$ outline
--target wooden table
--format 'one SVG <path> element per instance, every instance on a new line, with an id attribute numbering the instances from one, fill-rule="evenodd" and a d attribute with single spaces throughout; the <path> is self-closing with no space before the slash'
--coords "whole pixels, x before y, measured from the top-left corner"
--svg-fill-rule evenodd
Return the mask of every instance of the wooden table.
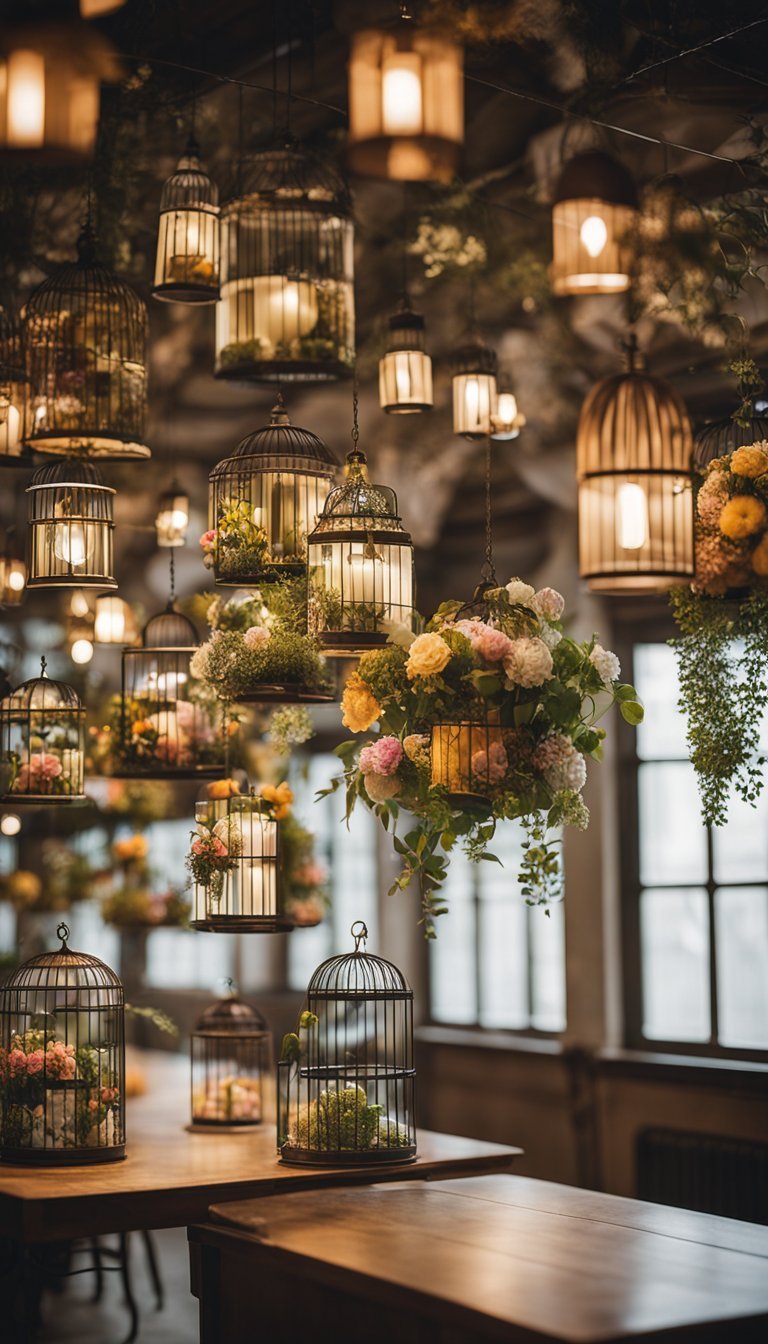
<path id="1" fill-rule="evenodd" d="M 515 1176 L 484 1176 L 465 1180 L 314 1191 L 213 1208 L 207 1225 L 189 1228 L 193 1289 L 201 1301 L 201 1344 L 252 1344 L 256 1337 L 278 1344 L 294 1344 L 298 1336 L 319 1340 L 348 1336 L 374 1344 L 473 1344 L 494 1339 L 513 1344 L 578 1344 L 667 1339 L 727 1344 L 768 1341 L 768 1228 Z"/>
<path id="2" fill-rule="evenodd" d="M 379 1168 L 305 1168 L 283 1165 L 277 1161 L 274 1123 L 249 1132 L 192 1134 L 183 1129 L 189 1114 L 189 1076 L 187 1059 L 155 1052 L 146 1065 L 149 1087 L 148 1095 L 127 1104 L 128 1155 L 124 1161 L 96 1166 L 45 1168 L 0 1163 L 0 1236 L 28 1244 L 73 1239 L 105 1233 L 179 1226 L 205 1219 L 211 1202 L 242 1199 L 286 1190 L 387 1180 L 415 1180 L 508 1171 L 521 1149 L 424 1131 L 418 1133 L 419 1156 L 412 1165 L 384 1171 Z"/>

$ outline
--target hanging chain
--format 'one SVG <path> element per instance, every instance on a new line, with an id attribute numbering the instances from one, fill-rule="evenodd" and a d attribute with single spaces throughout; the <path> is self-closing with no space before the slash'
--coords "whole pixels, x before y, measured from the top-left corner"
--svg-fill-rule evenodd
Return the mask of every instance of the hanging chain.
<path id="1" fill-rule="evenodd" d="M 489 435 L 486 440 L 485 496 L 485 557 L 481 572 L 482 581 L 495 587 L 498 586 L 493 556 L 491 497 L 491 439 Z"/>
<path id="2" fill-rule="evenodd" d="M 353 378 L 353 424 L 351 435 L 353 446 L 353 450 L 357 453 L 359 442 L 359 385 L 358 378 L 357 359 L 355 359 Z"/>
<path id="3" fill-rule="evenodd" d="M 176 595 L 175 582 L 175 547 L 169 547 L 169 563 L 170 585 L 170 605 L 174 604 Z"/>

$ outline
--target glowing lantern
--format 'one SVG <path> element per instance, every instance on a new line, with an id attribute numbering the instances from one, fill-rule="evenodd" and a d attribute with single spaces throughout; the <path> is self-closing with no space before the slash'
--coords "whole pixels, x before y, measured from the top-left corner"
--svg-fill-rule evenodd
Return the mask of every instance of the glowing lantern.
<path id="1" fill-rule="evenodd" d="M 209 176 L 199 158 L 199 146 L 191 139 L 174 173 L 165 183 L 162 191 L 153 294 L 156 299 L 184 303 L 213 303 L 219 299 L 219 274 L 220 238 L 218 188 Z"/>
<path id="2" fill-rule="evenodd" d="M 629 288 L 629 258 L 622 239 L 635 219 L 638 206 L 635 184 L 624 166 L 603 152 L 591 151 L 576 156 L 565 165 L 558 182 L 552 211 L 553 239 L 552 285 L 555 293 L 561 295 L 605 294 L 622 292 Z"/>
<path id="3" fill-rule="evenodd" d="M 484 438 L 492 432 L 497 411 L 497 359 L 494 351 L 483 344 L 478 335 L 474 336 L 455 355 L 455 369 L 452 380 L 453 396 L 453 432 L 470 440 Z"/>
<path id="4" fill-rule="evenodd" d="M 423 316 L 411 310 L 405 298 L 397 310 L 389 319 L 390 334 L 387 351 L 379 361 L 379 395 L 381 408 L 388 413 L 399 414 L 415 413 L 433 409 L 432 360 L 425 350 L 425 325 Z"/>
<path id="5" fill-rule="evenodd" d="M 160 498 L 158 511 L 155 522 L 157 545 L 162 548 L 172 548 L 184 545 L 189 524 L 189 498 L 175 481 L 168 491 L 164 492 Z"/>
<path id="6" fill-rule="evenodd" d="M 117 584 L 111 572 L 113 564 L 113 529 L 112 502 L 115 491 L 104 483 L 96 467 L 86 460 L 70 459 L 42 467 L 35 473 L 27 490 L 29 498 L 29 588 L 57 586 L 115 588 Z"/>

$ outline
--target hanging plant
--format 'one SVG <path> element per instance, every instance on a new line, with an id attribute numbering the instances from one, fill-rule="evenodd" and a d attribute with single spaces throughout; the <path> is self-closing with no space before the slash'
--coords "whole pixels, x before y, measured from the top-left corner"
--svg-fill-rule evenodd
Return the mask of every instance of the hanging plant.
<path id="1" fill-rule="evenodd" d="M 596 723 L 615 702 L 628 723 L 637 724 L 644 714 L 632 687 L 621 683 L 618 659 L 593 639 L 581 645 L 562 632 L 563 598 L 549 587 L 539 591 L 515 578 L 504 588 L 481 584 L 480 599 L 467 607 L 456 601 L 444 603 L 418 637 L 402 629 L 385 648 L 365 654 L 347 682 L 342 701 L 343 723 L 358 736 L 336 748 L 345 768 L 324 793 L 345 787 L 348 817 L 360 801 L 394 832 L 401 810 L 414 816 L 415 824 L 393 840 L 404 866 L 391 891 L 407 888 L 414 879 L 420 884 L 426 937 L 435 936 L 434 919 L 447 910 L 440 889 L 446 877 L 450 852 L 461 839 L 470 858 L 497 861 L 489 850 L 498 820 L 521 818 L 527 834 L 519 880 L 527 904 L 546 904 L 562 895 L 559 828 L 569 824 L 584 830 L 590 817 L 580 794 L 586 780 L 586 758 L 600 759 L 605 732 Z"/>

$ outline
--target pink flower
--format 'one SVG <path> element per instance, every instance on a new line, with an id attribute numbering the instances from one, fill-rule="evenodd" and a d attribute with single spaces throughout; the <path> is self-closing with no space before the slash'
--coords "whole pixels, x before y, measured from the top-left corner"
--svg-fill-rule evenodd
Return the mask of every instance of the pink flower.
<path id="1" fill-rule="evenodd" d="M 503 632 L 487 625 L 481 623 L 481 628 L 474 642 L 475 650 L 483 660 L 489 663 L 500 663 L 511 649 L 511 641 Z"/>
<path id="2" fill-rule="evenodd" d="M 484 623 L 477 618 L 469 619 L 465 618 L 455 622 L 451 628 L 459 632 L 472 641 L 476 639 L 481 628 L 484 628 Z"/>
<path id="3" fill-rule="evenodd" d="M 395 774 L 403 758 L 403 749 L 399 739 L 394 736 L 384 736 L 377 741 L 364 747 L 360 753 L 359 762 L 361 771 L 365 774 L 371 773 L 386 777 Z"/>
<path id="4" fill-rule="evenodd" d="M 28 1054 L 26 1058 L 26 1070 L 28 1075 L 34 1075 L 42 1070 L 45 1061 L 43 1051 L 39 1049 Z"/>
<path id="5" fill-rule="evenodd" d="M 531 605 L 538 615 L 552 621 L 559 620 L 563 613 L 565 602 L 561 594 L 550 587 L 545 587 L 534 594 Z"/>
<path id="6" fill-rule="evenodd" d="M 91 1099 L 88 1103 L 88 1107 L 91 1112 L 95 1112 L 98 1108 L 98 1103 L 95 1099 Z"/>
<path id="7" fill-rule="evenodd" d="M 208 530 L 201 535 L 199 543 L 204 552 L 209 553 L 214 549 L 216 542 L 217 534 L 216 530 Z"/>
<path id="8" fill-rule="evenodd" d="M 228 852 L 227 847 L 218 836 L 213 836 L 212 841 L 212 850 L 214 855 L 218 857 L 225 856 Z"/>
<path id="9" fill-rule="evenodd" d="M 62 771 L 62 765 L 60 760 L 57 756 L 47 753 L 32 753 L 28 762 L 21 766 L 14 786 L 16 790 L 23 791 L 36 789 L 45 792 L 42 786 L 44 782 L 49 782 L 61 775 Z"/>
<path id="10" fill-rule="evenodd" d="M 118 1092 L 117 1088 L 105 1087 L 101 1089 L 100 1096 L 101 1101 L 106 1104 L 112 1102 L 116 1097 Z"/>
<path id="11" fill-rule="evenodd" d="M 18 1076 L 26 1071 L 27 1057 L 23 1051 L 17 1048 L 10 1051 L 8 1057 L 8 1063 L 9 1073 L 12 1078 Z"/>
<path id="12" fill-rule="evenodd" d="M 193 854 L 198 855 L 203 855 L 206 851 L 206 847 L 200 839 L 196 839 L 192 841 L 191 849 Z"/>
<path id="13" fill-rule="evenodd" d="M 509 765 L 507 754 L 502 741 L 491 742 L 487 754 L 483 748 L 473 753 L 471 761 L 471 770 L 476 780 L 487 784 L 494 785 L 502 782 L 506 775 Z"/>
<path id="14" fill-rule="evenodd" d="M 270 632 L 265 626 L 252 626 L 246 630 L 243 637 L 246 647 L 254 651 L 259 649 L 269 641 L 270 637 Z"/>

